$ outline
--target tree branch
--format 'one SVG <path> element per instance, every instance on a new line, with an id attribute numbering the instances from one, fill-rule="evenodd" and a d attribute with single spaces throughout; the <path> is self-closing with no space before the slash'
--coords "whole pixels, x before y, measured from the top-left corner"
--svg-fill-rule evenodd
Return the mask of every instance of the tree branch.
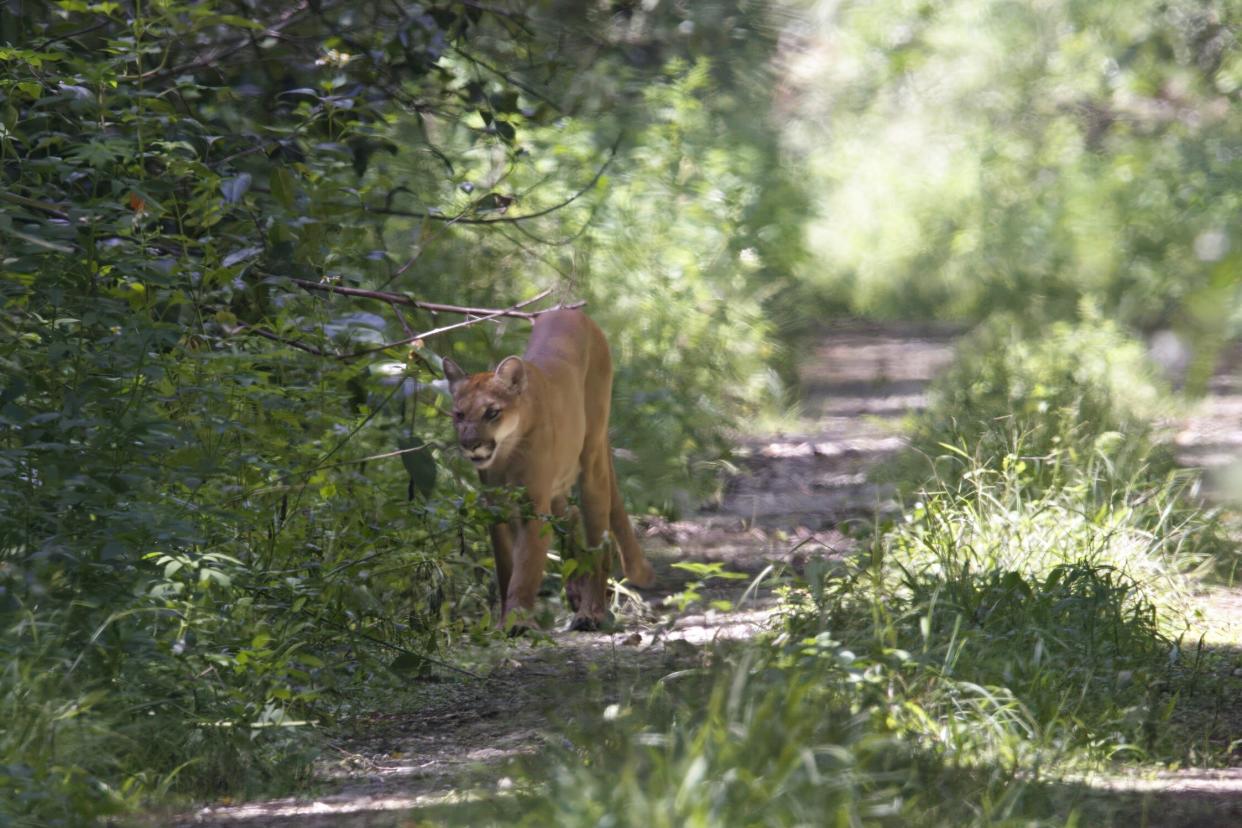
<path id="1" fill-rule="evenodd" d="M 534 297 L 524 300 L 504 309 L 470 307 L 428 302 L 413 299 L 403 294 L 384 291 L 375 291 L 327 284 L 294 278 L 290 278 L 291 282 L 305 290 L 328 292 L 342 295 L 373 299 L 393 305 L 400 305 L 413 307 L 433 313 L 451 313 L 492 318 L 499 316 L 506 316 L 527 319 L 532 319 L 547 311 L 523 311 L 519 309 L 547 297 L 551 291 L 546 290 Z M 558 307 L 571 308 L 582 307 L 586 303 L 581 301 Z M 413 337 L 411 341 L 420 337 Z"/>
<path id="2" fill-rule="evenodd" d="M 552 107 L 559 115 L 565 111 L 557 102 L 525 83 L 507 74 L 503 71 L 480 58 L 462 49 L 454 44 L 450 44 L 450 48 L 459 55 L 475 65 L 480 66 L 492 74 Z"/>
<path id="3" fill-rule="evenodd" d="M 433 329 L 393 342 L 338 357 L 338 359 L 349 359 L 367 355 L 392 348 L 410 344 L 430 337 L 476 324 L 485 321 L 503 316 L 512 315 L 518 307 L 532 303 L 544 298 L 551 293 L 551 289 L 547 289 L 535 297 L 516 304 L 507 309 L 496 310 L 485 315 L 473 317 L 457 323 Z M 525 318 L 531 318 L 547 311 L 525 314 Z M 579 307 L 586 303 L 580 302 L 575 305 Z"/>
<path id="4" fill-rule="evenodd" d="M 285 338 L 264 329 L 242 323 L 239 323 L 236 327 L 224 329 L 231 335 L 235 335 L 239 333 L 249 333 L 296 348 L 320 357 L 331 356 L 325 352 L 313 346 L 307 345 L 299 341 Z"/>
<path id="5" fill-rule="evenodd" d="M 185 72 L 210 66 L 220 60 L 243 50 L 252 44 L 252 35 L 248 33 L 247 37 L 229 46 L 217 46 L 192 61 L 168 68 L 157 68 L 137 76 L 126 76 L 122 79 L 129 81 L 143 81 L 160 80 Z M 305 0 L 286 12 L 277 21 L 264 29 L 263 35 L 275 35 L 294 23 L 309 10 L 309 2 Z"/>
<path id="6" fill-rule="evenodd" d="M 610 149 L 609 156 L 586 185 L 568 198 L 557 204 L 535 212 L 517 216 L 500 216 L 493 218 L 471 218 L 471 213 L 463 213 L 452 216 L 423 212 L 402 210 L 388 207 L 363 207 L 364 212 L 434 220 L 441 222 L 456 224 L 482 225 L 502 223 L 516 223 L 548 215 L 571 204 L 592 189 L 602 177 L 615 158 L 624 134 L 623 132 L 616 140 Z"/>
<path id="7" fill-rule="evenodd" d="M 55 204 L 26 197 L 15 193 L 5 191 L 0 193 L 0 199 L 33 209 L 39 210 L 59 219 L 69 220 L 68 214 Z"/>

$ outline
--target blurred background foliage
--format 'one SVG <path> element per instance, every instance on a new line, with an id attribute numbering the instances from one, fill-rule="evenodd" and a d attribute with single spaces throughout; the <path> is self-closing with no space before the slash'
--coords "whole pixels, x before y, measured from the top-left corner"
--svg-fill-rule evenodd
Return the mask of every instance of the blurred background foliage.
<path id="1" fill-rule="evenodd" d="M 1238 2 L 755 2 L 475 3 L 11 0 L 0 7 L 0 715 L 0 821 L 69 824 L 167 792 L 237 793 L 304 774 L 312 722 L 350 711 L 359 689 L 453 669 L 458 644 L 488 640 L 493 587 L 477 484 L 456 458 L 433 383 L 441 355 L 478 370 L 521 348 L 528 324 L 514 318 L 407 341 L 462 317 L 299 285 L 395 292 L 425 302 L 500 308 L 550 288 L 553 300 L 583 300 L 610 337 L 617 366 L 613 429 L 625 491 L 634 509 L 678 514 L 712 491 L 730 430 L 788 396 L 799 342 L 834 314 L 989 321 L 972 341 L 989 353 L 951 379 L 926 445 L 983 440 L 956 424 L 1029 406 L 1069 414 L 1037 439 L 1050 441 L 1083 416 L 1100 414 L 1088 444 L 1135 424 L 1132 402 L 1149 404 L 1140 336 L 1171 326 L 1204 365 L 1239 320 Z M 1088 362 L 1066 379 L 1057 360 L 1084 349 L 1120 354 L 1120 363 Z"/>
<path id="2" fill-rule="evenodd" d="M 838 306 L 881 315 L 938 315 L 970 320 L 994 310 L 1016 310 L 1040 320 L 1073 317 L 1085 297 L 1111 317 L 1144 330 L 1174 325 L 1195 337 L 1236 323 L 1236 295 L 1242 267 L 1236 236 L 1239 210 L 1238 99 L 1242 76 L 1237 40 L 1238 3 L 1161 0 L 1033 3 L 960 0 L 954 2 L 818 3 L 802 49 L 791 60 L 795 94 L 789 139 L 806 156 L 818 186 L 817 211 L 807 238 L 816 264 L 805 272 Z"/>

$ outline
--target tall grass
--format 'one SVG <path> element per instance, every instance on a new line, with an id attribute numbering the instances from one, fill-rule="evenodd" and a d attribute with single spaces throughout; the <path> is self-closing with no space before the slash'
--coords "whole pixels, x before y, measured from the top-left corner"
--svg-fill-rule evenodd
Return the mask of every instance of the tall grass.
<path id="1" fill-rule="evenodd" d="M 823 567 L 788 592 L 783 625 L 763 641 L 718 654 L 724 666 L 667 677 L 646 700 L 633 700 L 587 715 L 573 747 L 533 773 L 520 812 L 528 825 L 1060 825 L 1081 811 L 1080 793 L 1036 783 L 1073 769 L 1102 768 L 1124 761 L 1176 759 L 1182 747 L 1168 739 L 1181 674 L 1176 659 L 1190 604 L 1187 572 L 1199 565 L 1219 538 L 1212 520 L 1181 503 L 1185 482 L 1175 475 L 1154 486 L 1101 480 L 1105 466 L 1089 465 L 1054 485 L 1008 455 L 968 468 L 952 482 L 927 490 L 903 518 L 875 537 L 869 554 L 826 571 Z"/>
<path id="2" fill-rule="evenodd" d="M 1225 544 L 1215 518 L 1196 501 L 1194 478 L 1173 470 L 1152 422 L 1164 404 L 1135 344 L 1111 324 L 1057 326 L 1037 340 L 1026 340 L 997 325 L 968 340 L 916 434 L 932 475 L 904 492 L 910 506 L 899 519 L 877 530 L 866 553 L 845 562 L 816 564 L 786 589 L 782 624 L 765 639 L 716 656 L 717 668 L 667 677 L 651 696 L 587 715 L 574 747 L 531 773 L 520 812 L 530 825 L 1060 825 L 1108 817 L 1075 786 L 1054 783 L 1061 775 L 1137 762 L 1177 762 L 1195 752 L 1171 725 L 1190 675 L 1179 659 L 1193 609 L 1193 581 Z"/>
<path id="3" fill-rule="evenodd" d="M 1063 471 L 1075 475 L 1091 466 L 1105 466 L 1082 477 L 1096 482 L 1129 484 L 1140 470 L 1157 479 L 1173 469 L 1172 452 L 1156 438 L 1155 423 L 1172 409 L 1166 389 L 1148 361 L 1142 344 L 1114 323 L 1098 318 L 1088 306 L 1082 322 L 1059 322 L 1035 331 L 1024 330 L 1022 318 L 1006 314 L 992 318 L 958 343 L 955 363 L 932 385 L 930 406 L 913 425 L 913 457 L 903 468 L 906 487 L 915 488 L 928 478 L 953 480 L 972 469 L 991 466 L 1012 453 L 1039 473 L 1041 482 L 1059 483 Z"/>

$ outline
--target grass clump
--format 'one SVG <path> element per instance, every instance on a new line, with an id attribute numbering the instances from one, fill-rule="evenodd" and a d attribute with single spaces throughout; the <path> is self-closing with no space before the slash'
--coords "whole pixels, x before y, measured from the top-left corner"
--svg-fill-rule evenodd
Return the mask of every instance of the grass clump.
<path id="1" fill-rule="evenodd" d="M 582 726 L 571 750 L 560 750 L 531 767 L 527 794 L 492 817 L 490 824 L 511 824 L 515 812 L 521 825 L 704 826 L 745 825 L 875 825 L 879 826 L 1000 824 L 1013 813 L 1024 789 L 1010 768 L 991 767 L 980 773 L 957 764 L 940 747 L 911 735 L 935 714 L 922 706 L 917 664 L 909 653 L 878 646 L 871 652 L 856 651 L 824 632 L 805 638 L 784 635 L 762 647 L 744 646 L 722 653 L 715 668 L 679 672 L 669 677 L 649 699 L 632 705 L 615 705 Z M 1006 694 L 954 683 L 954 693 L 973 723 L 984 717 L 1004 729 L 1029 727 L 1019 706 Z M 965 738 L 986 735 L 987 727 L 957 728 Z"/>
<path id="2" fill-rule="evenodd" d="M 1107 478 L 1125 481 L 1140 469 L 1157 478 L 1172 469 L 1172 454 L 1157 442 L 1153 422 L 1168 409 L 1166 391 L 1147 359 L 1142 344 L 1113 322 L 1096 318 L 1087 309 L 1083 322 L 1056 322 L 1028 336 L 1020 320 L 1007 314 L 992 318 L 959 343 L 956 361 L 933 385 L 931 405 L 915 424 L 911 440 L 915 450 L 931 459 L 931 477 L 953 479 L 978 466 L 987 466 L 1013 453 L 1035 462 L 1044 482 L 1054 482 L 1063 470 L 1103 463 L 1108 466 Z M 921 462 L 906 470 L 907 482 L 928 477 L 928 466 Z"/>
<path id="3" fill-rule="evenodd" d="M 1194 669 L 1182 663 L 1182 640 L 1193 612 L 1193 580 L 1225 543 L 1215 518 L 1195 503 L 1192 478 L 1165 466 L 1149 416 L 1160 408 L 1155 385 L 1142 383 L 1141 353 L 1128 346 L 1063 370 L 1055 364 L 1073 352 L 1123 343 L 1120 333 L 1106 325 L 1100 331 L 1062 325 L 1037 344 L 1009 340 L 1003 353 L 967 350 L 953 377 L 975 377 L 965 390 L 942 385 L 937 405 L 919 430 L 921 440 L 943 443 L 934 478 L 924 483 L 904 515 L 874 535 L 868 553 L 843 562 L 814 564 L 787 596 L 783 626 L 771 637 L 713 658 L 725 665 L 668 678 L 649 700 L 615 705 L 576 745 L 533 774 L 520 810 L 530 825 L 1028 825 L 1103 824 L 1117 807 L 1072 780 L 1086 771 L 1106 771 L 1137 763 L 1205 762 L 1177 725 L 1183 693 L 1194 681 Z M 949 404 L 970 416 L 948 417 Z"/>
<path id="4" fill-rule="evenodd" d="M 859 632 L 886 638 L 915 652 L 942 675 L 1011 692 L 1029 713 L 1038 731 L 1028 740 L 1063 761 L 1097 761 L 1123 754 L 1166 755 L 1175 748 L 1156 744 L 1155 737 L 1171 711 L 1148 688 L 1168 686 L 1193 607 L 1190 573 L 1208 560 L 1222 540 L 1214 519 L 1183 502 L 1184 479 L 1174 476 L 1157 485 L 1133 486 L 1078 476 L 1051 488 L 1010 455 L 993 468 L 976 467 L 953 487 L 930 492 L 898 524 L 879 538 L 863 572 L 869 581 L 864 610 L 852 609 L 873 627 Z M 831 619 L 849 624 L 851 604 L 834 605 L 832 599 L 818 603 Z"/>
<path id="5" fill-rule="evenodd" d="M 1076 477 L 1050 487 L 1030 468 L 1007 456 L 969 470 L 952 485 L 926 494 L 909 513 L 875 538 L 870 553 L 846 563 L 813 567 L 801 588 L 791 589 L 783 626 L 766 640 L 713 655 L 719 667 L 668 676 L 648 700 L 623 702 L 590 717 L 575 745 L 535 771 L 522 803 L 523 825 L 1055 825 L 1095 817 L 1100 806 L 1084 789 L 1054 783 L 1060 774 L 1113 767 L 1120 761 L 1175 761 L 1182 748 L 1170 735 L 1182 674 L 1179 640 L 1190 605 L 1187 575 L 1218 539 L 1209 517 L 1175 508 L 1184 480 L 1143 487 Z M 1102 488 L 1124 495 L 1095 498 Z"/>

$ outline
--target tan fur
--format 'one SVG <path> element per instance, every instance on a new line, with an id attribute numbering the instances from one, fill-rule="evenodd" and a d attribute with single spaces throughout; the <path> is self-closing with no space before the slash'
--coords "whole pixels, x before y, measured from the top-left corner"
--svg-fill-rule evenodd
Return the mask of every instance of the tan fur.
<path id="1" fill-rule="evenodd" d="M 603 546 L 605 552 L 596 569 L 571 575 L 566 589 L 575 611 L 574 629 L 594 629 L 607 613 L 606 583 L 611 566 L 610 544 L 603 544 L 608 529 L 618 545 L 624 574 L 636 586 L 650 586 L 655 577 L 637 542 L 618 488 L 608 438 L 612 367 L 607 342 L 598 326 L 578 310 L 559 309 L 537 316 L 525 354 L 503 360 L 494 372 L 466 375 L 454 362 L 445 359 L 444 368 L 453 395 L 455 424 L 463 453 L 472 461 L 485 485 L 518 487 L 527 493 L 535 514 L 568 515 L 567 498 L 573 485 L 578 483 L 586 543 L 592 548 Z M 542 579 L 551 532 L 542 519 L 514 517 L 493 527 L 491 533 L 502 602 L 502 626 L 515 611 L 530 615 Z"/>

